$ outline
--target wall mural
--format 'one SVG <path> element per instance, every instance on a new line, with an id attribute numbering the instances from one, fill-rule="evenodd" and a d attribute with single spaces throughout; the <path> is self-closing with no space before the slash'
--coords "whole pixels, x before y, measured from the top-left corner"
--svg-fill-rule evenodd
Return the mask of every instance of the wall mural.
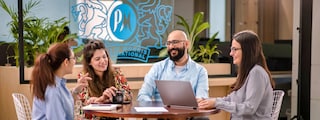
<path id="1" fill-rule="evenodd" d="M 173 28 L 173 0 L 125 0 L 121 1 L 91 0 L 78 0 L 76 5 L 72 6 L 71 12 L 74 19 L 78 24 L 78 34 L 81 39 L 98 39 L 103 41 L 108 49 L 110 56 L 114 63 L 116 63 L 117 59 L 133 60 L 147 63 L 150 58 L 157 58 L 159 54 L 153 55 L 151 53 L 152 49 L 161 49 L 166 46 L 164 45 L 168 31 Z"/>

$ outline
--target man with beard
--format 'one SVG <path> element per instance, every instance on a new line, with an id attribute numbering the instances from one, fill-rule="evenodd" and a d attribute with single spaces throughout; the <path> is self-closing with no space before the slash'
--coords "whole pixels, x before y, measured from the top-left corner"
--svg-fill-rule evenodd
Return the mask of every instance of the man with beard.
<path id="1" fill-rule="evenodd" d="M 191 59 L 188 53 L 188 49 L 190 46 L 190 42 L 187 37 L 184 31 L 178 30 L 173 30 L 169 35 L 167 39 L 167 44 L 166 42 L 169 57 L 161 61 L 154 64 L 150 70 L 146 75 L 144 79 L 144 82 L 138 94 L 137 99 L 139 101 L 162 101 L 159 93 L 157 87 L 156 89 L 155 80 L 173 80 L 186 81 L 190 81 L 194 92 L 197 99 L 208 98 L 208 89 L 209 91 L 208 82 L 208 77 L 207 70 L 202 66 L 197 63 Z"/>

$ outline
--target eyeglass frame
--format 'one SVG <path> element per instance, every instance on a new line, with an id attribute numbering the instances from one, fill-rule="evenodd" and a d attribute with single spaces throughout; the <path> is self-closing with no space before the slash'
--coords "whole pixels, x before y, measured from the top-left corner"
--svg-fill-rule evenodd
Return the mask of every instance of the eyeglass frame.
<path id="1" fill-rule="evenodd" d="M 71 59 L 77 60 L 78 57 L 76 56 L 72 57 L 67 58 L 70 60 Z"/>
<path id="2" fill-rule="evenodd" d="M 172 45 L 176 45 L 180 43 L 181 42 L 185 42 L 187 40 L 170 40 L 172 41 L 168 41 L 165 43 L 167 46 Z"/>
<path id="3" fill-rule="evenodd" d="M 230 47 L 230 51 L 233 52 L 235 52 L 242 49 L 243 48 Z"/>

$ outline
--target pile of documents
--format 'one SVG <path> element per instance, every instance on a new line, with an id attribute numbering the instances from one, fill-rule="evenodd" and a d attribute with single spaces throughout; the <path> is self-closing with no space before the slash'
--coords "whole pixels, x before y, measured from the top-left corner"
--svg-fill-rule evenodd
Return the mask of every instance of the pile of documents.
<path id="1" fill-rule="evenodd" d="M 118 104 L 90 104 L 88 105 L 83 107 L 82 109 L 85 110 L 116 110 L 117 108 L 118 107 L 122 105 Z"/>

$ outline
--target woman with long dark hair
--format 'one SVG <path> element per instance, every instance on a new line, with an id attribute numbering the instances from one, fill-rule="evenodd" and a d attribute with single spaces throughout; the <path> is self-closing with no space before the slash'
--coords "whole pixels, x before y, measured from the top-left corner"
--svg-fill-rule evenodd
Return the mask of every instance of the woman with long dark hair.
<path id="1" fill-rule="evenodd" d="M 233 63 L 237 66 L 238 70 L 238 74 L 235 82 L 232 86 L 232 92 L 228 96 L 220 98 L 213 98 L 199 101 L 199 108 L 215 108 L 224 110 L 231 113 L 231 119 L 234 120 L 250 119 L 251 120 L 271 120 L 271 116 L 273 100 L 273 90 L 275 87 L 275 83 L 272 78 L 270 72 L 267 67 L 266 61 L 263 53 L 262 46 L 261 42 L 257 34 L 252 31 L 246 30 L 238 33 L 233 36 L 232 44 L 230 50 L 230 54 L 233 58 Z"/>
<path id="2" fill-rule="evenodd" d="M 74 89 L 72 93 L 76 93 L 78 97 L 82 102 L 80 105 L 86 105 L 92 103 L 112 103 L 116 101 L 113 99 L 117 92 L 123 93 L 123 101 L 127 101 L 130 102 L 132 98 L 132 94 L 131 94 L 129 86 L 126 79 L 122 73 L 119 68 L 114 68 L 111 61 L 110 56 L 105 47 L 103 42 L 99 40 L 90 40 L 85 45 L 83 52 L 83 73 L 78 77 L 80 77 L 78 81 L 82 79 L 88 79 L 87 84 L 88 82 L 88 87 L 84 87 L 84 88 L 80 90 Z M 77 87 L 80 88 L 82 87 Z M 81 111 L 80 112 L 81 115 Z"/>

